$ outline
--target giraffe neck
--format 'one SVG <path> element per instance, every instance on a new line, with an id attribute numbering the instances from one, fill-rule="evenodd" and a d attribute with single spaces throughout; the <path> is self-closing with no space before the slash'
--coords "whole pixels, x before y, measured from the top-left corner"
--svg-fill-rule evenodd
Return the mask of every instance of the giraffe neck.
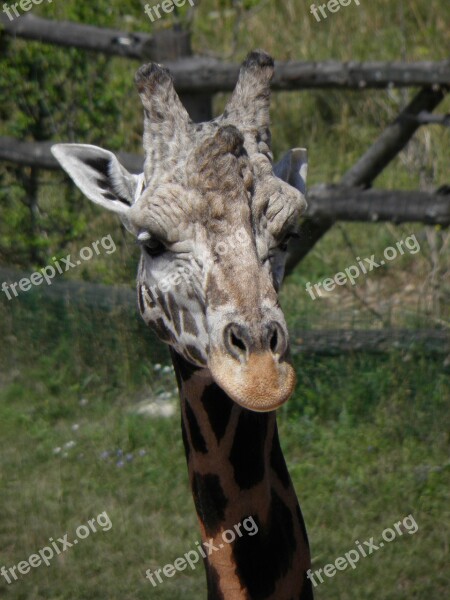
<path id="1" fill-rule="evenodd" d="M 309 600 L 313 598 L 311 583 L 305 576 L 310 564 L 309 546 L 302 516 L 280 446 L 275 413 L 255 413 L 242 408 L 231 400 L 213 380 L 208 370 L 195 368 L 172 350 L 172 357 L 177 377 L 181 401 L 183 439 L 186 453 L 190 482 L 202 536 L 209 600 Z"/>

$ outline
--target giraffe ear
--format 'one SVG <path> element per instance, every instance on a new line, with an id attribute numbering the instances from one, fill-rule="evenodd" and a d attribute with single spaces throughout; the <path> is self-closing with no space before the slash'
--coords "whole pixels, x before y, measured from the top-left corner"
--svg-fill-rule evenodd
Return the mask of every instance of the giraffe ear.
<path id="1" fill-rule="evenodd" d="M 106 209 L 118 213 L 128 230 L 129 229 L 127 215 L 130 208 L 140 194 L 144 184 L 143 175 L 133 175 L 124 168 L 113 153 L 95 146 L 80 144 L 57 144 L 51 147 L 52 153 L 67 173 L 87 198 Z"/>
<path id="2" fill-rule="evenodd" d="M 306 187 L 307 169 L 308 165 L 307 160 L 307 150 L 304 148 L 295 148 L 288 151 L 278 163 L 274 167 L 274 172 L 276 176 L 293 186 L 305 196 L 306 194 Z"/>

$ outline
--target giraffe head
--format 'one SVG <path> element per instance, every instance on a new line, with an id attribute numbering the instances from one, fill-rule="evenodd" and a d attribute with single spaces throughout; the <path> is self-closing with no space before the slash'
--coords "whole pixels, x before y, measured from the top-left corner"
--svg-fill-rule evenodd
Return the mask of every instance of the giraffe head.
<path id="1" fill-rule="evenodd" d="M 294 371 L 288 359 L 288 335 L 284 317 L 278 302 L 278 292 L 283 276 L 288 241 L 296 232 L 299 216 L 305 208 L 306 150 L 293 149 L 274 167 L 272 161 L 269 125 L 270 83 L 274 68 L 273 60 L 262 51 L 250 53 L 242 66 L 235 90 L 222 115 L 210 122 L 196 125 L 191 120 L 176 94 L 169 71 L 156 64 L 143 65 L 134 78 L 144 107 L 144 173 L 138 176 L 129 174 L 112 153 L 93 146 L 62 143 L 53 147 L 54 155 L 86 196 L 94 202 L 117 213 L 126 227 L 137 239 L 142 249 L 137 281 L 139 308 L 143 318 L 161 338 L 192 364 L 209 369 L 214 379 L 234 401 L 251 410 L 270 411 L 281 405 L 291 394 L 295 381 Z"/>

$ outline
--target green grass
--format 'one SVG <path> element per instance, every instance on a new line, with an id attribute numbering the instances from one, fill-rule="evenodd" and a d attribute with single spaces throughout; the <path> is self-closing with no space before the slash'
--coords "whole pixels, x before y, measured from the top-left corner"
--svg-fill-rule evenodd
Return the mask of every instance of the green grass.
<path id="1" fill-rule="evenodd" d="M 139 417 L 132 410 L 139 401 L 167 394 L 174 397 L 174 375 L 151 367 L 156 363 L 169 364 L 168 354 L 133 316 L 124 311 L 98 312 L 44 303 L 31 295 L 1 310 L 1 335 L 11 345 L 1 355 L 2 379 L 0 392 L 1 486 L 0 565 L 13 566 L 67 532 L 70 541 L 76 528 L 106 510 L 114 526 L 108 531 L 98 531 L 50 563 L 35 569 L 10 586 L 0 579 L 0 597 L 15 599 L 126 598 L 197 599 L 205 596 L 203 568 L 182 573 L 155 588 L 144 578 L 145 569 L 162 567 L 196 546 L 199 534 L 189 489 L 178 415 L 167 419 Z M 415 535 L 405 535 L 360 562 L 356 569 L 339 573 L 316 588 L 317 598 L 406 599 L 428 597 L 436 600 L 445 596 L 447 549 L 449 463 L 448 458 L 448 381 L 442 361 L 426 355 L 393 354 L 381 357 L 310 358 L 295 356 L 298 381 L 295 396 L 278 412 L 282 443 L 307 523 L 311 541 L 314 569 L 322 568 L 353 548 L 356 540 L 379 539 L 383 530 L 411 513 L 420 527 Z M 12 329 L 22 323 L 20 340 Z"/>

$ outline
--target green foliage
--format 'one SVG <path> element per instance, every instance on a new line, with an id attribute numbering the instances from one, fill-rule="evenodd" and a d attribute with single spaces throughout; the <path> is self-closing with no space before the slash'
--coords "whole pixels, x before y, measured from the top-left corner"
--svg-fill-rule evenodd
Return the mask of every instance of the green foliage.
<path id="1" fill-rule="evenodd" d="M 103 145 L 115 151 L 123 146 L 127 125 L 120 122 L 130 116 L 124 108 L 125 98 L 132 86 L 131 78 L 124 78 L 124 69 L 117 75 L 114 59 L 74 49 L 60 48 L 34 42 L 12 39 L 0 33 L 2 52 L 0 76 L 0 101 L 2 121 L 0 125 L 0 134 L 24 141 L 80 141 Z M 24 267 L 44 265 L 53 254 L 59 253 L 73 241 L 82 239 L 87 233 L 87 222 L 95 212 L 72 187 L 64 183 L 66 179 L 61 173 L 50 174 L 34 169 L 10 167 L 2 164 L 0 172 L 1 181 L 0 196 L 1 215 L 0 228 L 0 259 L 7 263 Z M 109 2 L 102 1 L 94 5 L 83 2 L 66 8 L 64 16 L 59 9 L 59 18 L 84 22 L 96 20 L 99 25 L 112 26 L 114 22 Z M 48 6 L 44 14 L 51 11 Z"/>

